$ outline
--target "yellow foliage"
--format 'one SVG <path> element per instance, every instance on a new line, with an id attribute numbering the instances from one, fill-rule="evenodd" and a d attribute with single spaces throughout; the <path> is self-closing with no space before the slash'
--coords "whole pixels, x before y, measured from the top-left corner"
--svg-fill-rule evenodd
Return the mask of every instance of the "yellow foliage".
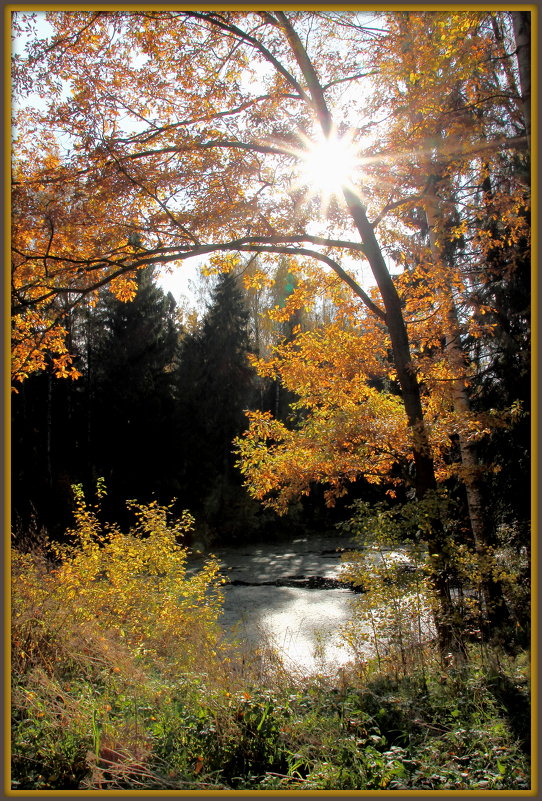
<path id="1" fill-rule="evenodd" d="M 117 299 L 123 302 L 128 302 L 134 299 L 137 293 L 137 282 L 133 277 L 126 275 L 122 275 L 112 280 L 109 284 L 110 289 Z"/>
<path id="2" fill-rule="evenodd" d="M 212 275 L 228 273 L 240 264 L 240 258 L 237 254 L 229 253 L 219 253 L 210 256 L 202 270 L 203 275 Z"/>
<path id="3" fill-rule="evenodd" d="M 266 271 L 257 269 L 251 273 L 243 275 L 243 283 L 246 289 L 253 289 L 258 290 L 265 287 L 267 288 L 273 285 L 273 280 Z"/>
<path id="4" fill-rule="evenodd" d="M 178 542 L 193 526 L 193 518 L 185 511 L 178 520 L 168 521 L 169 507 L 154 502 L 144 505 L 129 501 L 137 521 L 127 534 L 99 522 L 97 509 L 86 504 L 81 487 L 76 486 L 75 526 L 69 533 L 71 542 L 61 546 L 50 546 L 59 564 L 54 568 L 45 561 L 14 551 L 12 555 L 13 577 L 13 618 L 14 658 L 16 662 L 33 660 L 31 650 L 40 647 L 36 642 L 35 627 L 39 626 L 47 637 L 55 639 L 64 625 L 90 627 L 91 631 L 119 637 L 128 650 L 145 664 L 161 662 L 163 669 L 174 674 L 187 670 L 195 657 L 216 650 L 216 623 L 221 610 L 221 579 L 217 560 L 211 556 L 198 572 L 188 570 L 188 549 Z M 99 484 L 99 494 L 105 492 Z"/>
<path id="5" fill-rule="evenodd" d="M 252 358 L 252 363 L 260 376 L 277 380 L 298 399 L 292 406 L 293 415 L 287 423 L 275 420 L 270 413 L 248 412 L 249 428 L 236 442 L 240 468 L 251 495 L 281 512 L 295 499 L 308 492 L 314 483 L 328 484 L 326 498 L 330 504 L 345 491 L 347 484 L 361 477 L 371 483 L 393 482 L 393 465 L 412 461 L 412 435 L 402 401 L 392 386 L 397 377 L 388 357 L 390 343 L 378 320 L 368 315 L 357 325 L 338 320 L 308 331 L 298 331 L 291 340 L 276 345 L 268 359 Z M 454 384 L 468 380 L 468 375 L 458 375 L 440 346 L 441 328 L 433 325 L 425 329 L 424 324 L 412 326 L 420 347 L 415 363 L 423 387 L 422 406 L 433 455 L 437 481 L 442 482 L 454 475 L 461 478 L 461 463 L 450 459 L 450 441 L 459 434 L 467 442 L 479 441 L 497 427 L 507 425 L 508 413 L 476 413 L 456 408 L 454 401 Z"/>

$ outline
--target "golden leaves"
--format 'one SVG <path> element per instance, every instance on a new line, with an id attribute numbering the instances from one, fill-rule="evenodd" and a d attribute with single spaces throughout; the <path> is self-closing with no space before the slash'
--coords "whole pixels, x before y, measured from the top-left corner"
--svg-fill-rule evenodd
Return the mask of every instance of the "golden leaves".
<path id="1" fill-rule="evenodd" d="M 87 504 L 80 489 L 75 487 L 76 525 L 71 534 L 72 542 L 53 548 L 54 570 L 46 552 L 27 554 L 12 551 L 12 622 L 13 654 L 18 670 L 25 672 L 38 665 L 55 666 L 68 663 L 71 676 L 75 665 L 86 675 L 94 672 L 100 687 L 105 679 L 114 679 L 113 687 L 141 682 L 142 673 L 150 671 L 155 676 L 157 666 L 167 682 L 177 686 L 179 678 L 196 665 L 210 664 L 221 650 L 216 623 L 221 612 L 222 596 L 218 561 L 211 556 L 197 573 L 187 570 L 187 549 L 178 542 L 179 536 L 191 528 L 193 521 L 188 514 L 172 521 L 169 506 L 133 504 L 139 522 L 124 534 L 112 526 L 99 524 L 98 509 Z M 111 710 L 106 698 L 99 704 L 104 714 Z"/>
<path id="2" fill-rule="evenodd" d="M 71 363 L 71 358 L 69 354 L 64 354 L 57 358 L 53 358 L 53 371 L 56 376 L 62 378 L 69 378 L 73 380 L 81 377 L 82 373 L 75 368 Z"/>
<path id="3" fill-rule="evenodd" d="M 268 413 L 248 412 L 249 428 L 236 443 L 240 467 L 252 495 L 283 512 L 291 500 L 307 493 L 314 482 L 326 483 L 326 502 L 330 504 L 345 491 L 345 485 L 363 475 L 367 481 L 377 483 L 388 478 L 395 460 L 409 457 L 411 443 L 401 398 L 370 385 L 386 372 L 385 338 L 375 339 L 369 325 L 366 331 L 345 328 L 337 322 L 317 329 L 298 333 L 292 341 L 276 346 L 274 356 L 267 360 L 252 360 L 261 376 L 280 377 L 280 382 L 300 399 L 292 405 L 292 418 L 298 422 L 288 425 L 275 419 Z"/>
<path id="4" fill-rule="evenodd" d="M 274 281 L 270 275 L 265 270 L 255 269 L 249 273 L 243 272 L 243 284 L 249 291 L 250 289 L 259 290 L 273 286 Z"/>
<path id="5" fill-rule="evenodd" d="M 112 279 L 109 283 L 109 287 L 111 291 L 117 299 L 123 302 L 128 302 L 134 299 L 138 289 L 137 281 L 132 276 L 125 274 Z"/>
<path id="6" fill-rule="evenodd" d="M 225 274 L 229 273 L 237 267 L 240 263 L 240 255 L 233 253 L 216 253 L 209 257 L 202 269 L 202 273 L 205 275 L 210 275 Z"/>
<path id="7" fill-rule="evenodd" d="M 76 527 L 69 532 L 71 543 L 54 547 L 61 561 L 54 578 L 55 592 L 61 596 L 69 609 L 73 606 L 72 602 L 84 594 L 87 603 L 76 610 L 79 618 L 98 620 L 102 628 L 118 628 L 120 623 L 127 643 L 134 647 L 147 642 L 147 652 L 150 656 L 162 639 L 183 638 L 195 618 L 217 620 L 221 605 L 219 566 L 213 558 L 208 559 L 200 572 L 187 574 L 187 550 L 178 540 L 193 528 L 194 520 L 186 511 L 177 520 L 169 521 L 171 505 L 162 506 L 155 502 L 144 505 L 131 500 L 127 505 L 134 511 L 136 522 L 128 533 L 122 533 L 114 527 L 102 526 L 98 519 L 98 507 L 88 506 L 80 486 L 74 488 Z M 98 493 L 105 494 L 102 486 Z"/>

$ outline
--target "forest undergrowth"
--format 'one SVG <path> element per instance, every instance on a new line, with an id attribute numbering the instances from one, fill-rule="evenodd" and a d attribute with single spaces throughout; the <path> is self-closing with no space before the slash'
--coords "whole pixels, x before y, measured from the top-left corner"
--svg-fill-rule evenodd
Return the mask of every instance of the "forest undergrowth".
<path id="1" fill-rule="evenodd" d="M 411 625 L 402 628 L 400 638 L 389 636 L 393 620 L 386 616 L 387 640 L 368 657 L 366 653 L 334 675 L 297 675 L 286 670 L 277 651 L 267 648 L 250 651 L 244 643 L 227 640 L 219 626 L 222 581 L 217 560 L 210 556 L 198 573 L 191 569 L 188 550 L 179 543 L 194 523 L 189 514 L 170 521 L 169 507 L 130 502 L 135 521 L 128 534 L 100 522 L 99 508 L 88 505 L 80 488 L 76 488 L 76 523 L 65 545 L 12 553 L 12 789 L 19 790 L 336 790 L 528 790 L 530 786 L 529 658 L 525 647 L 512 654 L 477 640 L 471 640 L 464 665 L 443 664 L 430 638 L 415 639 Z M 352 644 L 353 628 L 344 633 Z"/>

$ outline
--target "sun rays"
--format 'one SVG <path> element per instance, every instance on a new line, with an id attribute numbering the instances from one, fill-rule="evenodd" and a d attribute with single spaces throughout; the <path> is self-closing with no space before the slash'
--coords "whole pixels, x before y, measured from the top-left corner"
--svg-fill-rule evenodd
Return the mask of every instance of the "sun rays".
<path id="1" fill-rule="evenodd" d="M 359 154 L 359 150 L 353 140 L 351 132 L 340 137 L 333 129 L 327 137 L 322 133 L 314 140 L 302 135 L 302 147 L 295 151 L 298 162 L 294 188 L 304 191 L 306 199 L 319 198 L 324 215 L 326 214 L 332 199 L 342 197 L 344 190 L 356 191 L 356 180 L 363 160 Z"/>

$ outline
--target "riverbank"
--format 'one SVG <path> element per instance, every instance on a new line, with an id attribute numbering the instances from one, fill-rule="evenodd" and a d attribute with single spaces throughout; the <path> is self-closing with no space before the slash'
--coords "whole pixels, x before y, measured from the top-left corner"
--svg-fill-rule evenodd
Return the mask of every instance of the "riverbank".
<path id="1" fill-rule="evenodd" d="M 219 572 L 226 565 L 210 558 L 197 569 L 187 571 L 187 553 L 178 543 L 178 531 L 191 525 L 190 519 L 168 522 L 165 508 L 138 505 L 138 527 L 126 534 L 112 529 L 105 538 L 95 517 L 80 503 L 76 541 L 53 566 L 45 552 L 12 553 L 12 790 L 255 790 L 525 790 L 529 788 L 529 665 L 527 653 L 518 652 L 514 657 L 481 645 L 470 645 L 468 662 L 459 669 L 446 668 L 429 641 L 421 653 L 389 652 L 384 660 L 353 658 L 338 671 L 291 669 L 276 650 L 225 636 L 220 593 L 229 589 L 220 583 Z M 272 587 L 273 591 L 318 592 L 310 589 Z M 266 553 L 250 550 L 268 568 Z M 248 568 L 246 559 L 236 567 Z"/>

